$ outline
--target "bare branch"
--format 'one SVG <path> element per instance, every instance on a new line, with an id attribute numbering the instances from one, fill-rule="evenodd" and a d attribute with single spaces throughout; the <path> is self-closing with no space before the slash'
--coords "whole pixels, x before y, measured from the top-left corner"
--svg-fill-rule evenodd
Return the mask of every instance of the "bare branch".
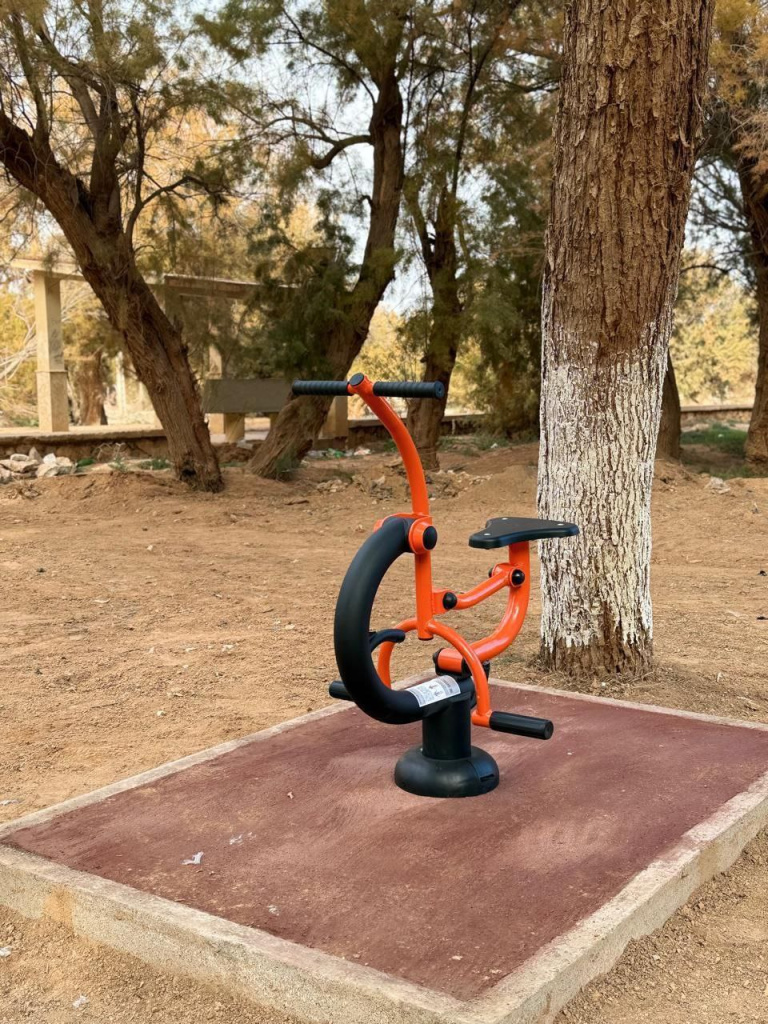
<path id="1" fill-rule="evenodd" d="M 14 11 L 9 16 L 10 26 L 23 72 L 34 101 L 37 119 L 34 129 L 34 136 L 39 141 L 49 138 L 50 131 L 47 107 L 39 81 L 37 72 L 34 66 L 24 31 L 23 23 L 18 12 Z"/>
<path id="2" fill-rule="evenodd" d="M 321 170 L 327 168 L 338 154 L 353 146 L 363 144 L 371 144 L 372 140 L 371 135 L 366 133 L 347 137 L 338 141 L 321 157 L 310 158 L 310 163 L 314 170 Z"/>

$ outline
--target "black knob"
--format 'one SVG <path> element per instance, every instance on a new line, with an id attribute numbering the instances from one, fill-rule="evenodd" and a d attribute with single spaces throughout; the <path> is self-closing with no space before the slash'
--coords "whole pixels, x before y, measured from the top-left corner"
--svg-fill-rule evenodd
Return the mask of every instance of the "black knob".
<path id="1" fill-rule="evenodd" d="M 431 550 L 435 548 L 438 538 L 437 529 L 433 526 L 428 526 L 424 531 L 422 538 L 422 544 L 426 550 Z"/>
<path id="2" fill-rule="evenodd" d="M 519 569 L 515 569 L 511 576 L 511 581 L 513 585 L 519 586 L 525 581 L 526 577 L 523 571 Z"/>
<path id="3" fill-rule="evenodd" d="M 442 602 L 445 609 L 448 610 L 455 608 L 458 602 L 458 596 L 453 592 L 447 591 L 443 596 Z"/>
<path id="4" fill-rule="evenodd" d="M 362 373 L 356 373 L 350 378 L 348 383 L 353 387 L 357 386 L 363 382 L 364 376 Z"/>

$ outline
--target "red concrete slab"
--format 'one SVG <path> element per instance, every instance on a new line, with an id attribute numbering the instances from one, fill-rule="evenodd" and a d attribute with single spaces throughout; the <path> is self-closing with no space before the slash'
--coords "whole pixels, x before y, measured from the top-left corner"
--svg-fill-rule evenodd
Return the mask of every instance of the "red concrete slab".
<path id="1" fill-rule="evenodd" d="M 463 1000 L 479 996 L 546 945 L 602 906 L 639 872 L 768 770 L 768 731 L 515 687 L 496 687 L 495 707 L 550 717 L 557 723 L 555 737 L 546 744 L 475 729 L 475 740 L 498 760 L 503 780 L 495 792 L 474 799 L 438 801 L 415 797 L 398 790 L 391 781 L 396 758 L 418 738 L 418 727 L 386 727 L 351 709 L 315 720 L 124 792 L 5 836 L 4 843 L 79 870 L 119 882 L 353 961 Z M 200 864 L 185 863 L 202 851 Z"/>

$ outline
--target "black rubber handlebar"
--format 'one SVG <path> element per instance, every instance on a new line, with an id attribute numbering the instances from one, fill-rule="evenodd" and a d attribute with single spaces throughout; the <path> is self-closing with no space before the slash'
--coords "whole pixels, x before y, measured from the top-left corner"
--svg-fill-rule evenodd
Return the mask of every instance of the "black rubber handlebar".
<path id="1" fill-rule="evenodd" d="M 378 381 L 374 383 L 373 390 L 375 395 L 383 397 L 420 398 L 442 399 L 445 394 L 445 385 L 438 381 L 422 382 L 405 381 L 399 382 Z"/>
<path id="2" fill-rule="evenodd" d="M 422 398 L 442 399 L 445 395 L 445 387 L 443 383 L 438 381 L 425 382 L 411 381 L 381 381 L 373 383 L 373 393 L 381 397 Z M 331 395 L 336 396 L 349 394 L 347 381 L 323 381 L 295 380 L 292 385 L 293 394 L 297 396 L 308 395 Z M 359 383 L 354 376 L 350 383 Z"/>
<path id="3" fill-rule="evenodd" d="M 305 395 L 348 395 L 347 381 L 295 380 L 292 385 L 293 394 L 298 396 Z"/>
<path id="4" fill-rule="evenodd" d="M 490 716 L 489 725 L 490 730 L 503 732 L 535 739 L 546 740 L 552 736 L 554 729 L 553 723 L 549 720 L 511 713 L 493 711 Z"/>

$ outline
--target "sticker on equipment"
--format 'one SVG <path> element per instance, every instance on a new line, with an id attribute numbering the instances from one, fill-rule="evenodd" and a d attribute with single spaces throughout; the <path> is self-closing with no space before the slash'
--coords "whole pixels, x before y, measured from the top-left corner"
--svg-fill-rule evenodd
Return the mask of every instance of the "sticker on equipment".
<path id="1" fill-rule="evenodd" d="M 414 695 L 420 707 L 425 706 L 458 694 L 460 690 L 458 683 L 452 678 L 448 676 L 438 677 L 408 688 L 407 691 Z"/>

